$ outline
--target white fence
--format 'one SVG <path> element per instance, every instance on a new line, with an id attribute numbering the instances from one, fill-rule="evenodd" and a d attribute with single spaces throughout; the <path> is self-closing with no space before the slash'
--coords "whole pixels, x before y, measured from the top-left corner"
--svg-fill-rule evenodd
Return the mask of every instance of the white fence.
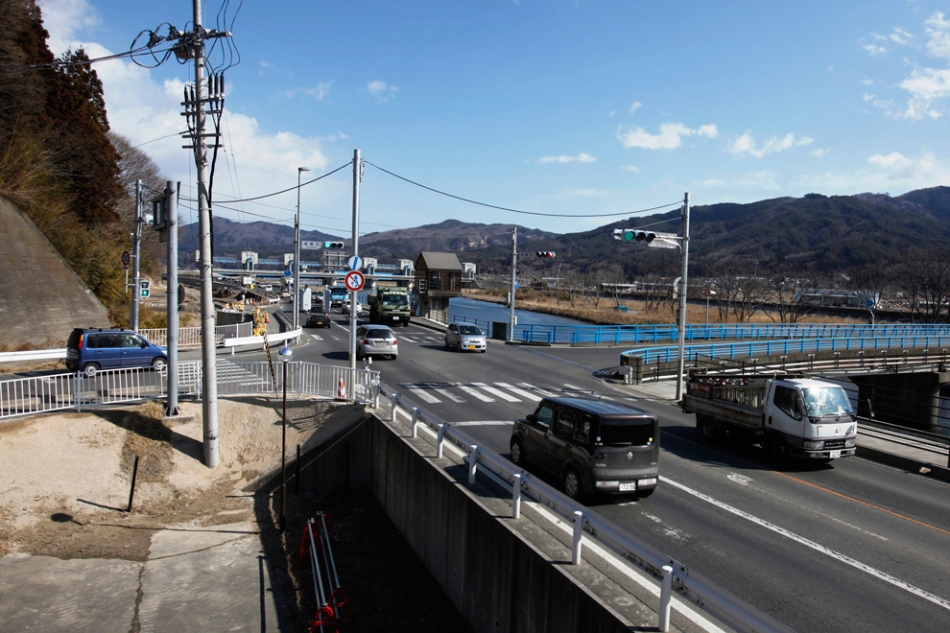
<path id="1" fill-rule="evenodd" d="M 512 519 L 519 519 L 522 497 L 528 496 L 556 519 L 573 525 L 572 564 L 580 564 L 583 554 L 583 544 L 586 540 L 608 550 L 627 563 L 640 569 L 661 583 L 658 631 L 669 631 L 671 597 L 674 592 L 684 600 L 697 606 L 735 631 L 769 633 L 794 633 L 791 629 L 730 593 L 718 587 L 685 565 L 629 534 L 583 505 L 570 499 L 552 487 L 491 450 L 480 446 L 465 433 L 414 405 L 387 385 L 379 391 L 392 399 L 392 418 L 395 422 L 400 403 L 406 408 L 403 415 L 410 420 L 412 438 L 418 437 L 418 425 L 425 425 L 433 432 L 436 458 L 441 458 L 446 440 L 462 455 L 467 467 L 469 484 L 475 484 L 477 474 L 483 474 L 496 485 L 512 493 Z"/>
<path id="2" fill-rule="evenodd" d="M 253 332 L 253 323 L 249 321 L 244 323 L 227 325 L 220 325 L 215 327 L 215 344 L 221 344 L 224 339 L 250 337 Z M 201 327 L 178 327 L 178 348 L 195 347 L 201 347 Z M 140 329 L 139 333 L 155 345 L 167 346 L 167 328 L 155 328 L 153 329 Z"/>
<path id="3" fill-rule="evenodd" d="M 138 401 L 166 397 L 167 371 L 156 372 L 148 368 L 129 368 L 100 371 L 92 379 L 78 372 L 0 381 L 0 419 L 70 409 L 81 411 L 83 407 Z M 379 391 L 379 372 L 303 362 L 287 362 L 287 391 L 289 395 L 341 399 L 375 406 Z M 256 394 L 275 395 L 283 392 L 283 368 L 279 362 L 271 366 L 266 362 L 235 363 L 219 359 L 216 364 L 218 395 Z M 202 361 L 179 363 L 179 396 L 200 398 L 202 386 Z"/>

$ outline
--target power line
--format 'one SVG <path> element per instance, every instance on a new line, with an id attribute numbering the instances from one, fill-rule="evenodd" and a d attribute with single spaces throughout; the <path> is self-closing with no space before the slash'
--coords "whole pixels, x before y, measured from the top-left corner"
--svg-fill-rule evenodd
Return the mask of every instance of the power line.
<path id="1" fill-rule="evenodd" d="M 362 162 L 370 165 L 389 175 L 406 182 L 435 193 L 461 201 L 489 208 L 516 213 L 528 215 L 550 217 L 577 218 L 592 218 L 625 216 L 657 210 L 682 204 L 680 201 L 646 209 L 609 214 L 595 214 L 591 215 L 573 214 L 557 214 L 526 211 L 503 207 L 473 200 L 432 188 L 399 175 L 380 167 L 364 159 Z"/>
<path id="2" fill-rule="evenodd" d="M 294 186 L 289 188 L 279 191 L 254 197 L 241 199 L 236 199 L 226 200 L 230 203 L 245 202 L 254 201 L 267 198 L 294 191 L 299 187 Z M 301 187 L 308 185 L 334 174 L 352 164 L 352 160 L 336 169 L 330 172 L 303 183 L 301 183 Z M 184 199 L 193 202 L 196 200 L 189 198 Z"/>

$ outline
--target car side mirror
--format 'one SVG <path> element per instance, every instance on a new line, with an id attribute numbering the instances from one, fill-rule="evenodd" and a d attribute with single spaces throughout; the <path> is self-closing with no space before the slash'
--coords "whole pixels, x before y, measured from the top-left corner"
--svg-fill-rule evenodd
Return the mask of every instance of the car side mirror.
<path id="1" fill-rule="evenodd" d="M 536 423 L 536 415 L 533 413 L 529 413 L 526 417 L 527 420 L 532 423 Z"/>
<path id="2" fill-rule="evenodd" d="M 148 343 L 144 341 L 142 341 L 140 345 L 141 348 L 144 349 L 148 347 Z"/>

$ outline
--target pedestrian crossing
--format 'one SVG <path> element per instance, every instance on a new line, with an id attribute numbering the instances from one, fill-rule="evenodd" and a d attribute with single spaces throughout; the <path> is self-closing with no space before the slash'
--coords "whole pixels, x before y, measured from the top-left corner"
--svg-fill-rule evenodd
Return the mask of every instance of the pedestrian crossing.
<path id="1" fill-rule="evenodd" d="M 451 382 L 427 382 L 425 383 L 402 383 L 399 387 L 405 390 L 405 395 L 416 398 L 426 404 L 453 403 L 460 404 L 476 400 L 487 403 L 500 401 L 538 403 L 543 397 L 572 397 L 595 398 L 613 401 L 635 401 L 636 398 L 619 395 L 605 396 L 591 390 L 567 384 L 559 386 L 546 386 L 542 388 L 526 382 L 511 383 L 505 382 L 488 383 L 484 382 L 459 383 Z"/>

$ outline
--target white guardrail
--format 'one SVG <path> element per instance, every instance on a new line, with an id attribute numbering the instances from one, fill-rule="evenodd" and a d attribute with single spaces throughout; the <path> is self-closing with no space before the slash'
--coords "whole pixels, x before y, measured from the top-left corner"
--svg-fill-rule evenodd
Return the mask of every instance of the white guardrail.
<path id="1" fill-rule="evenodd" d="M 521 498 L 526 495 L 544 506 L 562 520 L 573 525 L 572 564 L 580 564 L 584 539 L 595 542 L 648 574 L 661 583 L 658 631 L 669 631 L 671 599 L 673 592 L 736 631 L 754 633 L 793 633 L 792 629 L 712 583 L 683 564 L 624 531 L 584 506 L 568 498 L 559 491 L 489 449 L 481 447 L 462 431 L 417 406 L 387 385 L 380 385 L 380 393 L 391 399 L 393 421 L 401 402 L 408 408 L 406 415 L 410 420 L 413 438 L 417 437 L 417 426 L 422 423 L 435 432 L 436 440 L 436 458 L 442 458 L 444 441 L 448 441 L 464 455 L 463 461 L 468 465 L 468 483 L 474 485 L 477 472 L 483 472 L 497 484 L 512 491 L 512 519 L 520 518 Z"/>
<path id="2" fill-rule="evenodd" d="M 92 379 L 81 373 L 64 373 L 0 381 L 0 419 L 33 415 L 60 410 L 82 411 L 83 407 L 131 402 L 166 397 L 167 369 L 157 372 L 149 368 L 126 368 L 99 371 Z M 292 361 L 287 365 L 287 392 L 298 397 L 308 396 L 349 401 L 376 406 L 379 392 L 379 372 L 304 362 Z M 277 395 L 283 392 L 283 369 L 280 362 L 233 362 L 218 359 L 216 366 L 218 395 L 256 394 Z M 202 386 L 202 361 L 178 363 L 179 396 L 200 398 Z"/>
<path id="3" fill-rule="evenodd" d="M 234 345 L 223 345 L 224 341 L 250 338 L 255 339 L 248 343 L 237 343 L 237 345 L 257 344 L 264 339 L 260 337 L 252 337 L 253 323 L 248 322 L 239 324 L 215 326 L 215 340 L 217 346 L 232 347 Z M 23 362 L 43 360 L 58 360 L 65 359 L 66 349 L 50 349 L 19 352 L 0 353 L 0 363 L 7 362 Z M 201 327 L 180 327 L 178 331 L 178 349 L 201 347 Z M 138 331 L 142 336 L 155 345 L 167 347 L 167 328 L 143 328 Z M 302 331 L 298 330 L 291 336 L 284 337 L 284 334 L 269 336 L 270 341 L 279 341 L 299 337 Z"/>

